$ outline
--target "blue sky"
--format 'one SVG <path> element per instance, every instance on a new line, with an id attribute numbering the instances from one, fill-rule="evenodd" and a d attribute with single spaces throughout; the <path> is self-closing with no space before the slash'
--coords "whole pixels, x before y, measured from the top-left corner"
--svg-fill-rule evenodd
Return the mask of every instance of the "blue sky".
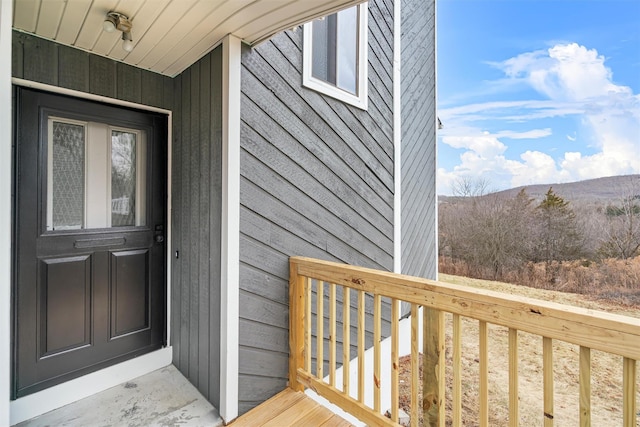
<path id="1" fill-rule="evenodd" d="M 463 178 L 486 181 L 490 190 L 499 190 L 523 185 L 568 182 L 606 176 L 640 173 L 640 0 L 437 0 L 438 83 L 438 114 L 444 125 L 438 136 L 438 194 L 451 194 L 451 183 Z"/>

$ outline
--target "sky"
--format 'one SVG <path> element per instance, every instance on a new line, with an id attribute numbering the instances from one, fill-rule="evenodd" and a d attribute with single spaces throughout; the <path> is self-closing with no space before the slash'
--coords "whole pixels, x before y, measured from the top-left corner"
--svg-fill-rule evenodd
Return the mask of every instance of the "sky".
<path id="1" fill-rule="evenodd" d="M 473 182 L 485 181 L 488 190 L 493 191 L 533 184 L 550 184 L 610 176 L 640 173 L 640 0 L 437 0 L 437 67 L 438 115 L 444 126 L 438 133 L 438 194 L 451 195 L 452 184 L 463 179 Z"/>

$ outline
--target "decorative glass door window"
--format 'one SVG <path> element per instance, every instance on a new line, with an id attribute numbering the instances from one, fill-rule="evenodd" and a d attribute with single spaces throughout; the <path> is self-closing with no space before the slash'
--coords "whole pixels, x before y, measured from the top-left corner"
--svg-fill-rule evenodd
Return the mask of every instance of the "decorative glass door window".
<path id="1" fill-rule="evenodd" d="M 46 226 L 47 231 L 135 226 L 145 225 L 146 207 L 146 138 L 143 130 L 116 128 L 101 123 L 76 121 L 64 118 L 50 117 L 48 123 L 47 221 Z"/>
<path id="2" fill-rule="evenodd" d="M 305 25 L 304 29 L 303 72 L 303 85 L 363 109 L 367 108 L 367 5 L 363 4 L 349 8 L 320 19 L 315 20 Z"/>
<path id="3" fill-rule="evenodd" d="M 61 230 L 82 228 L 84 223 L 85 201 L 83 196 L 85 191 L 85 161 L 86 125 L 78 123 L 73 123 L 51 120 L 49 124 L 50 129 L 49 148 L 49 192 L 51 199 L 48 210 L 48 229 L 57 229 Z"/>

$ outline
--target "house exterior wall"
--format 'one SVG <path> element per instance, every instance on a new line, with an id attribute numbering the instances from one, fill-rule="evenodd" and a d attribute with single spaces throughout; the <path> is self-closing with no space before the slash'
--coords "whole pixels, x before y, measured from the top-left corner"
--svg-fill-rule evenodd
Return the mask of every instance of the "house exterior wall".
<path id="1" fill-rule="evenodd" d="M 241 79 L 240 171 L 240 192 L 239 410 L 241 414 L 286 387 L 288 371 L 288 256 L 302 255 L 386 270 L 394 269 L 393 17 L 394 0 L 371 0 L 368 4 L 369 19 L 368 50 L 368 109 L 364 111 L 302 87 L 303 31 L 286 31 L 253 49 L 243 48 Z M 173 115 L 172 142 L 172 189 L 171 340 L 174 364 L 216 407 L 220 401 L 220 270 L 221 249 L 223 48 L 218 47 L 173 79 L 18 32 L 13 33 L 12 70 L 15 77 L 171 110 Z M 425 277 L 436 276 L 435 185 L 435 1 L 402 0 L 401 108 L 402 130 L 402 272 Z M 383 310 L 388 321 L 388 303 Z M 373 312 L 369 301 L 366 311 Z"/>
<path id="2" fill-rule="evenodd" d="M 401 250 L 402 256 L 401 273 L 425 278 L 436 279 L 437 271 L 436 169 L 436 103 L 435 80 L 436 65 L 435 58 L 435 0 L 422 1 L 410 0 L 401 0 L 401 116 L 402 126 L 401 211 L 402 215 Z"/>
<path id="3" fill-rule="evenodd" d="M 364 111 L 302 87 L 302 31 L 287 31 L 252 50 L 247 49 L 242 55 L 240 225 L 240 298 L 239 409 L 241 414 L 284 388 L 287 380 L 288 344 L 288 257 L 294 255 L 309 256 L 386 270 L 393 269 L 393 117 L 392 90 L 393 2 L 389 0 L 369 1 L 369 109 Z"/>
<path id="4" fill-rule="evenodd" d="M 222 48 L 218 47 L 175 78 L 174 86 L 172 176 L 173 196 L 172 201 L 173 259 L 172 268 L 171 323 L 173 354 L 173 363 L 205 397 L 218 407 L 220 402 L 220 272 L 221 228 L 222 84 Z"/>

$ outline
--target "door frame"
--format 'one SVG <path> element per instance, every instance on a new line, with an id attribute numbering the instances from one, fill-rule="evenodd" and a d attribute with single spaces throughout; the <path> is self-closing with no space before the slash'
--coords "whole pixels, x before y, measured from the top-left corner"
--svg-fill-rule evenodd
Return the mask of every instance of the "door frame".
<path id="1" fill-rule="evenodd" d="M 12 283 L 11 279 L 12 245 L 11 229 L 12 225 L 12 183 L 13 179 L 12 160 L 12 112 L 13 108 L 11 80 L 12 70 L 12 61 L 0 61 L 0 230 L 4 231 L 0 233 L 0 350 L 0 374 L 0 425 L 10 425 L 10 390 L 11 354 L 9 350 L 11 346 L 11 295 Z M 12 58 L 12 36 L 13 2 L 9 1 L 0 1 L 0 50 L 5 58 Z"/>
<path id="2" fill-rule="evenodd" d="M 167 190 L 166 211 L 166 231 L 165 235 L 166 247 L 165 259 L 166 267 L 166 315 L 165 313 L 167 347 L 107 368 L 97 371 L 10 402 L 10 425 L 16 424 L 104 390 L 166 366 L 172 363 L 171 330 L 171 283 L 172 213 L 171 209 L 172 189 L 171 185 L 172 157 L 172 111 L 164 109 L 58 87 L 17 78 L 12 78 L 11 83 L 16 86 L 25 87 L 63 95 L 67 95 L 82 99 L 102 102 L 110 105 L 128 107 L 162 114 L 167 116 L 167 161 L 166 186 Z M 13 182 L 14 168 L 8 168 Z M 14 120 L 13 110 L 10 120 Z M 11 224 L 13 230 L 15 218 Z M 0 387 L 4 386 L 0 381 Z"/>

